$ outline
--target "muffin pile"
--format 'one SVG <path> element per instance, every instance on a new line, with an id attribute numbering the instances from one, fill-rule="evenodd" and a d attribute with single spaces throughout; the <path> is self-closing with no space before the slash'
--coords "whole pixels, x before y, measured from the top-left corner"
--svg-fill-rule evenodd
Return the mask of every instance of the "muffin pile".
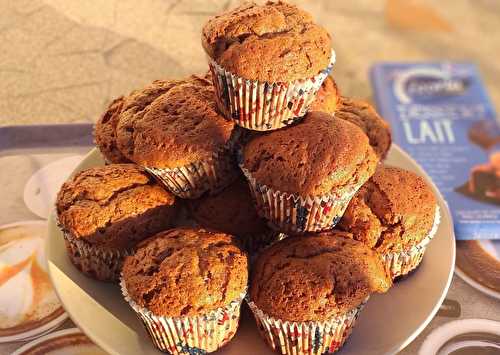
<path id="1" fill-rule="evenodd" d="M 280 354 L 329 354 L 341 348 L 371 294 L 387 292 L 393 283 L 419 266 L 427 246 L 436 232 L 440 216 L 436 198 L 425 180 L 411 172 L 383 164 L 391 144 L 390 128 L 368 103 L 342 96 L 330 72 L 336 59 L 331 37 L 307 12 L 284 2 L 268 2 L 262 5 L 246 4 L 207 20 L 200 37 L 208 59 L 208 72 L 181 79 L 160 80 L 113 101 L 95 126 L 95 142 L 107 164 L 80 172 L 63 184 L 56 202 L 57 216 L 71 262 L 89 278 L 119 283 L 123 296 L 144 324 L 156 348 L 172 354 L 202 354 L 214 351 L 231 341 L 237 331 L 242 302 L 246 300 L 264 340 Z"/>

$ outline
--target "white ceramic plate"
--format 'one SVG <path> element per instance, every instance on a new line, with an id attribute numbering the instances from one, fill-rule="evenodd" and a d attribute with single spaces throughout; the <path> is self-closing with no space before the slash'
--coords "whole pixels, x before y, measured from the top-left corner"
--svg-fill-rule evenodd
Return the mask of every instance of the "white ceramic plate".
<path id="1" fill-rule="evenodd" d="M 486 319 L 462 319 L 446 323 L 433 331 L 424 341 L 419 351 L 419 355 L 438 354 L 449 354 L 462 352 L 464 354 L 473 354 L 477 352 L 481 349 L 483 350 L 482 354 L 496 354 L 500 353 L 500 322 Z"/>
<path id="2" fill-rule="evenodd" d="M 26 344 L 15 351 L 12 355 L 34 355 L 38 354 L 51 355 L 61 355 L 65 354 L 80 355 L 106 355 L 106 353 L 93 343 L 77 328 L 68 329 L 57 331 Z"/>
<path id="3" fill-rule="evenodd" d="M 428 324 L 439 308 L 448 290 L 453 273 L 455 258 L 455 241 L 452 222 L 448 208 L 441 195 L 418 164 L 399 148 L 394 145 L 388 156 L 386 163 L 413 171 L 426 178 L 437 195 L 442 214 L 441 223 L 435 238 L 430 244 L 420 267 L 409 277 L 396 284 L 387 294 L 372 296 L 361 315 L 352 335 L 339 353 L 343 355 L 352 354 L 377 354 L 396 353 L 410 343 Z M 81 274 L 72 265 L 66 255 L 63 238 L 55 223 L 54 216 L 49 219 L 49 238 L 47 248 L 50 275 L 60 298 L 73 321 L 96 343 L 111 354 L 129 355 L 136 354 L 160 354 L 153 347 L 142 325 L 128 305 L 122 298 L 118 286 L 94 281 Z M 218 352 L 219 354 L 262 355 L 273 353 L 259 336 L 253 320 L 245 309 L 238 332 L 232 342 Z M 94 148 L 76 169 L 78 170 L 104 164 L 98 152 Z"/>
<path id="4" fill-rule="evenodd" d="M 26 206 L 35 214 L 44 219 L 47 219 L 50 213 L 53 208 L 57 193 L 64 182 L 67 178 L 82 160 L 83 155 L 76 155 L 63 158 L 46 165 L 34 173 L 25 185 L 23 197 Z"/>
<path id="5" fill-rule="evenodd" d="M 500 273 L 500 240 L 469 240 L 467 241 L 458 241 L 457 244 L 456 274 L 474 288 L 494 298 L 500 300 L 500 284 L 498 281 Z"/>
<path id="6" fill-rule="evenodd" d="M 47 274 L 44 244 L 47 238 L 47 222 L 39 220 L 29 220 L 0 226 L 0 343 L 6 343 L 18 341 L 26 341 L 43 335 L 63 323 L 68 317 L 58 300 Z"/>

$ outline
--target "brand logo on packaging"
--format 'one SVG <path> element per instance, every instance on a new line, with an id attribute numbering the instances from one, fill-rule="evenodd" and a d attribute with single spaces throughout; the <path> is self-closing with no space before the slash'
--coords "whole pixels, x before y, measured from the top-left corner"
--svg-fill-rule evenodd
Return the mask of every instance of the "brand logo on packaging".
<path id="1" fill-rule="evenodd" d="M 413 102 L 426 102 L 431 101 L 436 98 L 441 98 L 445 96 L 457 96 L 463 94 L 469 85 L 467 79 L 463 78 L 452 77 L 450 73 L 441 69 L 430 67 L 417 67 L 399 73 L 395 78 L 393 84 L 393 89 L 395 97 L 402 103 L 407 104 Z"/>

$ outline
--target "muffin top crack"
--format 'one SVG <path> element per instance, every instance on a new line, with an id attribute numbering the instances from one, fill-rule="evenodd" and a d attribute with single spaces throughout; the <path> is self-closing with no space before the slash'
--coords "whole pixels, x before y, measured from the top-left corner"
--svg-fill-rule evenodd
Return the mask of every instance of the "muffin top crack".
<path id="1" fill-rule="evenodd" d="M 254 3 L 245 4 L 233 10 L 211 18 L 204 26 L 202 32 L 202 44 L 207 54 L 225 69 L 246 79 L 270 82 L 286 82 L 313 77 L 328 66 L 331 58 L 331 39 L 329 33 L 322 27 L 314 23 L 310 14 L 293 5 L 282 2 L 268 2 L 261 6 Z"/>

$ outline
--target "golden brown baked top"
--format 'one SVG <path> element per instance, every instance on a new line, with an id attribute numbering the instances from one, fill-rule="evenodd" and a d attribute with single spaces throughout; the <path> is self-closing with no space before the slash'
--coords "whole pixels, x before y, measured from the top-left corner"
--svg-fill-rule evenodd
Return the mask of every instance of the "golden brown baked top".
<path id="1" fill-rule="evenodd" d="M 199 199 L 189 201 L 189 208 L 192 216 L 201 226 L 217 230 L 240 237 L 244 239 L 264 234 L 270 231 L 264 219 L 258 216 L 249 188 L 247 181 L 242 176 L 217 195 L 206 195 Z"/>
<path id="2" fill-rule="evenodd" d="M 235 123 L 226 120 L 217 112 L 214 97 L 214 89 L 210 80 L 199 76 L 193 76 L 186 80 L 166 83 L 163 88 L 136 93 L 132 103 L 125 103 L 126 111 L 117 127 L 117 142 L 119 148 L 125 156 L 139 165 L 158 168 L 174 168 L 182 166 L 201 160 L 212 158 L 214 154 L 220 151 L 229 143 Z"/>
<path id="3" fill-rule="evenodd" d="M 323 82 L 319 90 L 315 99 L 309 108 L 309 111 L 319 111 L 328 113 L 333 115 L 339 107 L 340 103 L 340 94 L 336 83 L 334 79 L 329 75 Z"/>
<path id="4" fill-rule="evenodd" d="M 285 239 L 271 246 L 259 255 L 252 272 L 250 294 L 251 300 L 266 314 L 279 319 L 293 321 L 320 321 L 332 318 L 337 314 L 351 310 L 358 306 L 373 292 L 384 292 L 389 289 L 392 283 L 386 272 L 379 255 L 364 244 L 344 237 L 346 233 L 333 230 L 326 232 Z"/>
<path id="5" fill-rule="evenodd" d="M 121 151 L 117 141 L 117 134 L 116 130 L 119 122 L 123 119 L 130 119 L 130 116 L 142 110 L 159 96 L 169 90 L 174 86 L 197 78 L 197 76 L 193 76 L 183 80 L 156 80 L 144 88 L 132 92 L 127 96 L 123 96 L 113 100 L 106 110 L 96 123 L 94 133 L 96 144 L 101 152 L 108 162 L 113 163 L 129 163 L 130 161 Z M 205 77 L 209 79 L 208 74 Z"/>
<path id="6" fill-rule="evenodd" d="M 360 189 L 351 201 L 343 217 L 339 223 L 339 228 L 351 232 L 354 238 L 363 242 L 381 253 L 406 251 L 419 242 L 429 234 L 434 223 L 437 202 L 434 194 L 423 178 L 411 172 L 399 168 L 380 165 L 371 179 L 364 185 Z"/>
<path id="7" fill-rule="evenodd" d="M 175 199 L 174 195 L 160 187 L 153 178 L 138 167 L 132 164 L 112 164 L 105 166 L 91 168 L 80 172 L 63 184 L 58 194 L 56 204 L 58 219 L 61 227 L 75 238 L 80 238 L 92 244 L 116 248 L 127 248 L 139 241 L 169 227 L 175 211 L 174 203 Z"/>
<path id="8" fill-rule="evenodd" d="M 350 122 L 355 124 L 361 128 L 369 138 L 370 144 L 380 158 L 384 158 L 386 155 L 391 145 L 391 130 L 389 124 L 382 118 L 378 114 L 374 108 L 368 103 L 364 101 L 345 97 L 340 98 L 340 104 L 336 113 L 336 117 Z"/>
<path id="9" fill-rule="evenodd" d="M 178 228 L 162 232 L 140 243 L 134 255 L 125 258 L 123 269 L 123 278 L 130 297 L 139 305 L 149 310 L 156 315 L 168 316 L 173 317 L 199 315 L 226 305 L 240 296 L 247 288 L 248 274 L 247 255 L 237 246 L 235 238 L 227 234 L 202 229 Z"/>
<path id="10" fill-rule="evenodd" d="M 253 138 L 243 149 L 243 165 L 257 182 L 284 192 L 295 193 L 303 196 L 312 195 L 316 196 L 330 193 L 334 190 L 342 192 L 365 182 L 374 173 L 378 160 L 368 142 L 368 138 L 359 127 L 346 121 L 335 118 L 328 114 L 316 111 L 308 113 L 302 121 L 295 125 Z"/>
<path id="11" fill-rule="evenodd" d="M 124 101 L 124 108 L 118 122 L 116 129 L 116 141 L 118 149 L 127 157 L 132 158 L 133 156 L 133 145 L 132 145 L 134 129 L 134 121 L 136 115 L 141 115 L 146 108 L 159 97 L 167 92 L 174 87 L 180 85 L 187 83 L 190 79 L 194 80 L 198 80 L 198 76 L 193 75 L 183 80 L 154 80 L 151 84 L 140 90 L 133 91 Z"/>
<path id="12" fill-rule="evenodd" d="M 290 4 L 280 2 L 268 2 L 263 5 L 258 5 L 254 3 L 246 3 L 232 10 L 211 18 L 203 27 L 202 36 L 202 43 L 207 54 L 228 71 L 247 79 L 271 82 L 285 82 L 314 76 L 329 65 L 331 54 L 331 38 L 327 31 L 322 27 L 314 23 L 310 14 Z"/>
<path id="13" fill-rule="evenodd" d="M 128 163 L 129 161 L 119 150 L 116 143 L 116 127 L 121 116 L 123 105 L 125 100 L 124 97 L 120 97 L 112 101 L 112 102 L 96 123 L 94 131 L 95 142 L 100 151 L 109 163 Z"/>

